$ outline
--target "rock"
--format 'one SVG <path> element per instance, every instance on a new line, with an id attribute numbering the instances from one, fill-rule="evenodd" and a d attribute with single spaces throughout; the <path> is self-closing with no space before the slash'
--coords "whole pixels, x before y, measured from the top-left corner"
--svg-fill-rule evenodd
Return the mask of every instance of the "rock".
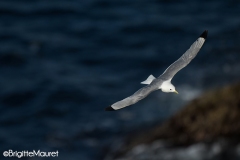
<path id="1" fill-rule="evenodd" d="M 227 139 L 231 141 L 231 146 L 233 142 L 236 146 L 240 141 L 240 84 L 236 84 L 219 89 L 205 93 L 201 96 L 192 101 L 185 107 L 172 117 L 161 125 L 159 125 L 150 130 L 140 134 L 129 137 L 124 146 L 123 145 L 117 155 L 118 156 L 122 155 L 130 151 L 134 148 L 140 152 L 136 146 L 143 146 L 151 144 L 155 141 L 163 141 L 174 146 L 188 146 L 199 143 L 213 142 L 219 139 Z"/>
<path id="2" fill-rule="evenodd" d="M 174 143 L 185 145 L 195 143 L 201 141 L 206 141 L 216 139 L 222 137 L 232 138 L 237 139 L 240 135 L 240 84 L 229 86 L 218 90 L 206 93 L 191 102 L 184 108 L 166 122 L 166 123 L 159 127 L 154 128 L 151 132 L 151 138 L 144 143 L 153 141 L 155 139 L 168 139 Z"/>

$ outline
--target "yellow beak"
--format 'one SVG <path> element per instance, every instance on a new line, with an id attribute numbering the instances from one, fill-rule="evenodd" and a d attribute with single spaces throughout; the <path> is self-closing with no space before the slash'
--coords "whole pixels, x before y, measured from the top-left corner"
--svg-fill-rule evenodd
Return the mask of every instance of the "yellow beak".
<path id="1" fill-rule="evenodd" d="M 174 92 L 177 94 L 180 94 L 175 90 Z"/>

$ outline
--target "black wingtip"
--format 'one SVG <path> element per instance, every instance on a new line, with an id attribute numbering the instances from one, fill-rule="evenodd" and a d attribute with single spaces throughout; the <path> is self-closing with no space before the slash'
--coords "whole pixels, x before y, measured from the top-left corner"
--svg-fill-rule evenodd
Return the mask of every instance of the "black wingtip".
<path id="1" fill-rule="evenodd" d="M 105 107 L 105 111 L 116 111 L 110 106 L 106 108 Z"/>
<path id="2" fill-rule="evenodd" d="M 205 39 L 206 39 L 208 34 L 208 30 L 206 30 L 199 36 L 201 37 Z"/>

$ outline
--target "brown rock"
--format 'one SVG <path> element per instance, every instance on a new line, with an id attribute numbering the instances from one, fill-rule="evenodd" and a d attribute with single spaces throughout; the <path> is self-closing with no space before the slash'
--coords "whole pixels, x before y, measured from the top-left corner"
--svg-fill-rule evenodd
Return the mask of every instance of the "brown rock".
<path id="1" fill-rule="evenodd" d="M 212 141 L 219 138 L 223 138 L 234 139 L 234 141 L 239 142 L 240 138 L 240 84 L 235 84 L 227 87 L 206 93 L 191 102 L 174 116 L 168 120 L 162 125 L 160 125 L 146 132 L 139 135 L 135 135 L 129 138 L 125 146 L 119 154 L 123 153 L 140 144 L 147 144 L 152 142 L 156 140 L 164 140 L 176 145 L 187 145 L 198 142 L 203 141 Z"/>

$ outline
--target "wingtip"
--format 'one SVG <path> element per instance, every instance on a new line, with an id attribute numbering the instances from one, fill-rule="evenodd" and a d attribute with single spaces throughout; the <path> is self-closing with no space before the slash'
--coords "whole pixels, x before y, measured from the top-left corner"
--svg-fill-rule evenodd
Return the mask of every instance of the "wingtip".
<path id="1" fill-rule="evenodd" d="M 105 111 L 116 111 L 110 106 L 108 107 L 107 108 L 106 106 Z"/>
<path id="2" fill-rule="evenodd" d="M 208 30 L 206 30 L 199 36 L 201 37 L 205 39 L 206 39 L 208 34 Z"/>

